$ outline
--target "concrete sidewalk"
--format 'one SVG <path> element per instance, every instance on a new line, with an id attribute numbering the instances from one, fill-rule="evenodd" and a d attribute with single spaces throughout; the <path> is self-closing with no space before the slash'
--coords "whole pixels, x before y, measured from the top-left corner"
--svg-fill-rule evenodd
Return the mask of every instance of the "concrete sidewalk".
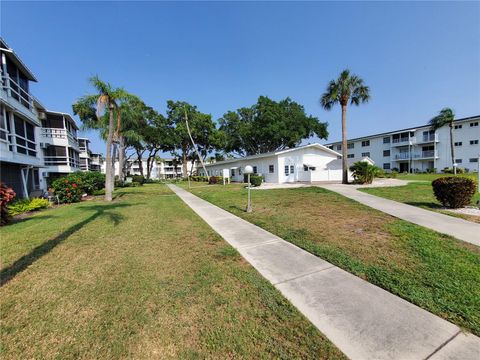
<path id="1" fill-rule="evenodd" d="M 447 359 L 478 360 L 480 356 L 480 339 L 474 335 L 462 333 L 458 327 L 331 264 L 242 219 L 174 185 L 168 185 L 174 192 L 248 261 L 288 299 L 324 334 L 342 351 L 350 358 L 363 360 L 378 359 Z"/>
<path id="2" fill-rule="evenodd" d="M 458 239 L 475 245 L 480 246 L 480 224 L 468 221 L 462 219 L 423 209 L 418 207 L 379 197 L 363 192 L 357 190 L 358 186 L 354 185 L 332 184 L 318 185 L 326 189 L 333 191 L 370 207 L 415 224 L 423 226 L 444 234 L 450 235 Z"/>

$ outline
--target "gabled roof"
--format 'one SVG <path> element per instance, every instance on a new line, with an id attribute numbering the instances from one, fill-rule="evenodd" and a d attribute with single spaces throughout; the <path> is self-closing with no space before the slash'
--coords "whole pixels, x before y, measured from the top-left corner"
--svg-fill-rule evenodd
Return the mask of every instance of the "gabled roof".
<path id="1" fill-rule="evenodd" d="M 323 151 L 331 154 L 341 158 L 341 154 L 318 143 L 314 143 L 306 145 L 288 149 L 265 153 L 243 157 L 230 159 L 209 164 L 205 164 L 206 167 L 211 166 L 231 163 L 239 161 L 242 161 L 262 158 L 279 155 L 308 148 L 316 148 Z"/>
<path id="2" fill-rule="evenodd" d="M 32 81 L 37 82 L 37 80 L 35 76 L 30 70 L 23 62 L 20 58 L 8 45 L 3 38 L 0 37 L 0 44 L 1 50 L 5 52 L 6 55 L 18 68 L 27 78 L 28 80 Z"/>

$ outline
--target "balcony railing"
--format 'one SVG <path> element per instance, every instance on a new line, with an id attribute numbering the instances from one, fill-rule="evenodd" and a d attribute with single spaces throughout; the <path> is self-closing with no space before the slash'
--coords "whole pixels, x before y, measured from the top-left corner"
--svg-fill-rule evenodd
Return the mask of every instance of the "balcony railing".
<path id="1" fill-rule="evenodd" d="M 41 134 L 43 137 L 50 138 L 58 138 L 63 139 L 67 138 L 68 139 L 78 146 L 78 142 L 74 134 L 69 131 L 65 129 L 57 128 L 41 128 Z"/>
<path id="2" fill-rule="evenodd" d="M 431 134 L 427 135 L 423 135 L 420 140 L 420 141 L 424 143 L 427 142 L 434 142 L 438 141 L 438 137 L 437 134 Z"/>
<path id="3" fill-rule="evenodd" d="M 44 162 L 46 166 L 69 166 L 73 168 L 80 168 L 79 160 L 73 157 L 61 156 L 45 156 L 44 158 Z"/>
<path id="4" fill-rule="evenodd" d="M 21 104 L 29 109 L 33 109 L 33 102 L 34 98 L 26 91 L 20 87 L 20 85 L 16 82 L 8 75 L 2 75 L 1 78 L 2 84 L 2 88 L 6 91 L 8 95 L 12 97 L 21 103 Z"/>
<path id="5" fill-rule="evenodd" d="M 423 151 L 419 153 L 412 153 L 408 152 L 396 154 L 394 158 L 396 160 L 405 160 L 416 159 L 429 158 L 438 157 L 437 153 L 433 150 L 426 150 L 428 151 Z"/>

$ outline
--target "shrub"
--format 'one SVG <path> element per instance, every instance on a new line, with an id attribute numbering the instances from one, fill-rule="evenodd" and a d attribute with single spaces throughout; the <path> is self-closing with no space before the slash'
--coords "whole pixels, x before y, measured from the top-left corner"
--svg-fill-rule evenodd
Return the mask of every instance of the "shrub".
<path id="1" fill-rule="evenodd" d="M 141 175 L 133 175 L 132 178 L 132 182 L 135 182 L 141 184 L 139 185 L 143 185 L 145 182 L 145 178 Z"/>
<path id="2" fill-rule="evenodd" d="M 476 191 L 476 183 L 471 179 L 460 177 L 442 177 L 433 181 L 432 184 L 434 194 L 438 201 L 444 206 L 450 208 L 460 208 L 470 203 Z"/>
<path id="3" fill-rule="evenodd" d="M 392 170 L 390 174 L 390 177 L 395 179 L 396 178 L 398 177 L 398 171 Z"/>
<path id="4" fill-rule="evenodd" d="M 373 181 L 373 179 L 383 172 L 382 170 L 376 166 L 372 165 L 365 161 L 360 161 L 353 163 L 350 167 L 350 171 L 353 171 L 354 182 L 360 184 L 371 184 Z"/>
<path id="5" fill-rule="evenodd" d="M 8 203 L 12 201 L 15 197 L 16 195 L 12 188 L 11 188 L 7 186 L 2 182 L 0 182 L 0 226 L 7 225 L 10 219 L 10 215 L 7 207 Z"/>
<path id="6" fill-rule="evenodd" d="M 260 175 L 253 174 L 251 175 L 250 176 L 250 184 L 255 187 L 261 186 L 261 185 L 263 181 L 263 177 Z M 246 174 L 244 174 L 244 183 L 248 183 L 248 175 Z"/>
<path id="7" fill-rule="evenodd" d="M 218 177 L 214 176 L 211 176 L 208 181 L 209 184 L 217 184 L 218 182 Z"/>
<path id="8" fill-rule="evenodd" d="M 51 187 L 55 195 L 58 196 L 59 202 L 64 203 L 68 203 L 79 202 L 83 193 L 83 189 L 81 187 L 77 182 L 79 178 L 73 179 L 68 176 L 66 177 L 62 177 L 58 178 L 52 182 Z"/>
<path id="9" fill-rule="evenodd" d="M 93 171 L 89 171 L 83 172 L 79 171 L 68 175 L 67 178 L 73 180 L 77 180 L 84 193 L 88 193 L 86 194 L 91 195 L 95 192 L 94 191 L 103 189 L 105 184 L 105 174 L 98 172 Z"/>
<path id="10" fill-rule="evenodd" d="M 32 199 L 23 199 L 15 202 L 8 205 L 8 210 L 11 216 L 13 216 L 27 212 L 48 208 L 51 205 L 47 199 L 39 198 L 34 198 Z"/>
<path id="11" fill-rule="evenodd" d="M 442 172 L 448 174 L 452 174 L 454 173 L 453 168 L 449 168 L 447 167 L 443 169 Z M 460 174 L 465 173 L 465 169 L 460 167 L 457 167 L 456 172 L 458 174 Z"/>

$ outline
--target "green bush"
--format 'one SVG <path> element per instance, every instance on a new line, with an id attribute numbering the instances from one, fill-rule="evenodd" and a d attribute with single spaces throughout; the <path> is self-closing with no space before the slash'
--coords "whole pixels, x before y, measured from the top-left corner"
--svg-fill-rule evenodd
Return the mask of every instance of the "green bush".
<path id="1" fill-rule="evenodd" d="M 59 202 L 64 203 L 71 203 L 80 201 L 83 193 L 83 189 L 81 188 L 81 184 L 77 184 L 79 179 L 72 176 L 70 176 L 74 174 L 69 174 L 69 176 L 63 177 L 58 178 L 52 182 L 51 187 L 55 195 L 58 196 Z"/>
<path id="2" fill-rule="evenodd" d="M 15 198 L 16 194 L 13 189 L 7 186 L 2 182 L 0 182 L 0 226 L 2 226 L 8 224 L 11 216 L 8 210 L 7 205 Z"/>
<path id="3" fill-rule="evenodd" d="M 443 169 L 442 172 L 448 174 L 453 174 L 454 172 L 453 168 L 447 168 L 447 167 Z M 457 174 L 461 174 L 465 173 L 465 169 L 460 167 L 457 167 L 456 172 Z"/>
<path id="4" fill-rule="evenodd" d="M 34 198 L 32 199 L 23 199 L 15 202 L 8 205 L 8 210 L 11 216 L 13 216 L 24 213 L 32 211 L 36 211 L 42 209 L 48 208 L 51 205 L 47 199 L 39 198 Z"/>
<path id="5" fill-rule="evenodd" d="M 261 185 L 263 181 L 263 177 L 259 175 L 253 174 L 251 175 L 250 176 L 250 182 L 252 186 L 256 187 L 261 186 Z M 244 183 L 248 183 L 248 175 L 246 174 L 244 174 Z"/>
<path id="6" fill-rule="evenodd" d="M 145 182 L 145 178 L 143 176 L 139 175 L 133 175 L 132 178 L 132 182 L 135 182 L 141 184 L 139 185 L 143 185 Z"/>
<path id="7" fill-rule="evenodd" d="M 99 172 L 91 171 L 87 171 L 83 172 L 79 171 L 68 175 L 67 178 L 72 179 L 76 179 L 83 191 L 89 195 L 93 195 L 94 191 L 103 189 L 105 184 L 105 175 Z"/>
<path id="8" fill-rule="evenodd" d="M 450 208 L 461 208 L 470 203 L 476 191 L 476 183 L 471 179 L 460 177 L 440 177 L 432 182 L 433 192 L 438 201 L 444 206 Z"/>
<path id="9" fill-rule="evenodd" d="M 350 171 L 352 171 L 355 183 L 360 184 L 371 184 L 373 181 L 373 179 L 383 172 L 381 169 L 376 166 L 372 165 L 365 161 L 360 161 L 353 163 L 350 167 Z"/>

